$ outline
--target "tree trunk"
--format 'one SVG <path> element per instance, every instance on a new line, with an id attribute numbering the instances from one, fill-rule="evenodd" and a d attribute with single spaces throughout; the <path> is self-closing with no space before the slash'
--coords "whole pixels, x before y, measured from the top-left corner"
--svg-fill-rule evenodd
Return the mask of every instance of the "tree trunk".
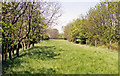
<path id="1" fill-rule="evenodd" d="M 22 49 L 24 52 L 24 43 L 22 41 Z"/>
<path id="2" fill-rule="evenodd" d="M 97 40 L 95 40 L 95 47 L 97 47 Z"/>
<path id="3" fill-rule="evenodd" d="M 4 61 L 4 53 L 2 51 L 2 61 Z"/>
<path id="4" fill-rule="evenodd" d="M 16 54 L 18 58 L 19 56 L 19 51 L 20 41 L 17 46 L 17 51 Z"/>
<path id="5" fill-rule="evenodd" d="M 34 47 L 34 43 L 32 43 L 33 48 Z"/>
<path id="6" fill-rule="evenodd" d="M 12 47 L 12 54 L 14 57 L 14 44 Z"/>
<path id="7" fill-rule="evenodd" d="M 4 61 L 4 53 L 5 49 L 4 51 L 4 45 L 2 43 L 2 61 Z"/>
<path id="8" fill-rule="evenodd" d="M 2 43 L 2 61 L 4 61 L 4 45 Z"/>
<path id="9" fill-rule="evenodd" d="M 25 42 L 25 47 L 27 50 L 27 42 Z"/>
<path id="10" fill-rule="evenodd" d="M 10 61 L 12 58 L 11 54 L 11 50 L 9 49 L 8 48 L 9 53 L 9 57 Z"/>
<path id="11" fill-rule="evenodd" d="M 19 57 L 19 48 L 17 48 L 17 52 L 16 53 L 17 57 Z"/>
<path id="12" fill-rule="evenodd" d="M 25 41 L 24 40 L 24 50 L 26 47 Z"/>
<path id="13" fill-rule="evenodd" d="M 5 62 L 7 59 L 7 51 L 6 50 L 7 46 L 6 45 L 4 52 L 5 50 Z"/>
<path id="14" fill-rule="evenodd" d="M 109 48 L 111 51 L 111 39 L 110 42 L 110 48 Z"/>
<path id="15" fill-rule="evenodd" d="M 87 44 L 87 38 L 86 40 L 86 46 Z"/>
<path id="16" fill-rule="evenodd" d="M 27 50 L 29 47 L 29 41 L 27 44 Z"/>
<path id="17" fill-rule="evenodd" d="M 79 41 L 79 44 L 81 44 L 81 41 Z"/>
<path id="18" fill-rule="evenodd" d="M 12 56 L 14 56 L 14 49 L 12 49 Z"/>
<path id="19" fill-rule="evenodd" d="M 29 42 L 29 47 L 30 49 L 30 45 L 31 45 Z"/>
<path id="20" fill-rule="evenodd" d="M 27 44 L 27 48 L 30 48 L 30 39 Z"/>
<path id="21" fill-rule="evenodd" d="M 7 59 L 7 53 L 5 53 L 5 62 Z"/>
<path id="22" fill-rule="evenodd" d="M 8 47 L 5 47 L 5 62 L 7 59 L 7 53 L 6 48 Z"/>

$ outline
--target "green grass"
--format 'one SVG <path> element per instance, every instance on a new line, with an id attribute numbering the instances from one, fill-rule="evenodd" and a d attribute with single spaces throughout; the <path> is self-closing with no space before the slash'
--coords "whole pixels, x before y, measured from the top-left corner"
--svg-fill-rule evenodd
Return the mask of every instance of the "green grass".
<path id="1" fill-rule="evenodd" d="M 21 51 L 20 56 L 21 57 L 14 57 L 12 61 L 8 60 L 7 61 L 6 63 L 3 63 L 3 73 L 6 74 L 43 74 L 117 74 L 118 72 L 118 53 L 117 51 L 113 51 L 111 50 L 105 49 L 98 47 L 99 48 L 84 45 L 76 44 L 63 40 L 50 40 L 48 41 L 43 41 L 38 44 L 35 44 L 35 47 L 29 49 L 24 52 Z"/>

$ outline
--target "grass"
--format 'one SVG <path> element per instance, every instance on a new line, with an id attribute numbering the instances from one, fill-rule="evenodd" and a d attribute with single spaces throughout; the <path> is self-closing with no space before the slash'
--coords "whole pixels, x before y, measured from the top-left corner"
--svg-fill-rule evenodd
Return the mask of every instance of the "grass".
<path id="1" fill-rule="evenodd" d="M 7 60 L 7 62 L 5 63 L 3 63 L 3 74 L 117 74 L 118 72 L 118 53 L 117 51 L 113 51 L 111 50 L 105 49 L 98 47 L 99 48 L 84 45 L 76 44 L 63 40 L 50 40 L 48 41 L 43 41 L 37 44 L 35 44 L 35 47 L 29 49 L 24 52 L 21 51 L 20 56 L 21 57 L 15 57 L 11 60 Z"/>

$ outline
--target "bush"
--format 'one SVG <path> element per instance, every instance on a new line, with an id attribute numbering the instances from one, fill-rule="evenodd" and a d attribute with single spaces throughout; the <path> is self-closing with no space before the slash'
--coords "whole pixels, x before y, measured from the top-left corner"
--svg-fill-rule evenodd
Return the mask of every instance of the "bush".
<path id="1" fill-rule="evenodd" d="M 47 35 L 44 35 L 43 38 L 43 40 L 49 40 L 51 38 Z"/>
<path id="2" fill-rule="evenodd" d="M 64 40 L 67 40 L 67 38 L 64 38 Z"/>

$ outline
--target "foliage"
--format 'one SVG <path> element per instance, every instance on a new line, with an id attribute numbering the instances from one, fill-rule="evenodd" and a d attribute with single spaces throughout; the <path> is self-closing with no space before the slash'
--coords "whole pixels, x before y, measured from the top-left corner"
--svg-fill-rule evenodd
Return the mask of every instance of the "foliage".
<path id="1" fill-rule="evenodd" d="M 43 35 L 43 39 L 45 40 L 49 40 L 50 37 L 47 35 Z"/>
<path id="2" fill-rule="evenodd" d="M 64 34 L 63 33 L 59 33 L 58 36 L 58 38 L 64 38 Z"/>
<path id="3" fill-rule="evenodd" d="M 19 55 L 19 50 L 22 44 L 22 48 L 24 52 L 24 49 L 28 49 L 32 43 L 33 47 L 34 47 L 34 43 L 39 42 L 43 37 L 45 31 L 60 15 L 60 7 L 59 3 L 55 2 L 50 2 L 42 1 L 42 0 L 38 2 L 6 2 L 2 2 L 2 50 L 3 54 L 2 55 L 3 61 L 6 61 L 7 57 L 7 53 L 9 52 L 9 57 L 11 60 L 12 56 L 11 51 L 15 56 L 14 51 L 15 50 L 17 51 L 16 54 L 18 57 Z M 43 39 L 49 39 L 49 37 L 45 35 L 45 38 Z"/>
<path id="4" fill-rule="evenodd" d="M 77 39 L 81 39 L 81 43 L 84 43 L 97 46 L 101 45 L 105 45 L 110 44 L 110 47 L 112 43 L 116 43 L 117 42 L 119 37 L 117 33 L 118 33 L 118 3 L 116 2 L 101 2 L 99 3 L 94 7 L 89 10 L 86 16 L 80 16 L 82 17 L 75 20 L 71 23 L 70 23 L 66 26 L 64 28 L 64 37 L 68 39 L 70 41 L 76 42 Z"/>

